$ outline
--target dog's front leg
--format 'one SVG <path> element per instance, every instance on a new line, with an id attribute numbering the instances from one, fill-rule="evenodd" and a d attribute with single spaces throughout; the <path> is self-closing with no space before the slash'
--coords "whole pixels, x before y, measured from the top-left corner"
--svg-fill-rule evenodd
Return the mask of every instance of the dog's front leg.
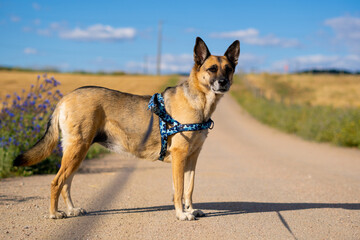
<path id="1" fill-rule="evenodd" d="M 175 148 L 177 149 L 172 149 L 171 153 L 172 155 L 172 172 L 173 176 L 174 192 L 174 204 L 176 212 L 176 217 L 180 220 L 195 220 L 195 216 L 191 213 L 187 212 L 184 212 L 182 201 L 184 190 L 184 171 L 187 158 L 187 152 L 182 149 Z"/>
<path id="2" fill-rule="evenodd" d="M 195 170 L 197 161 L 201 148 L 200 148 L 187 159 L 185 166 L 185 170 L 184 177 L 185 177 L 184 182 L 184 197 L 185 211 L 190 213 L 196 217 L 201 217 L 206 215 L 200 210 L 196 209 L 193 208 L 192 200 L 192 196 L 194 188 L 194 186 Z"/>

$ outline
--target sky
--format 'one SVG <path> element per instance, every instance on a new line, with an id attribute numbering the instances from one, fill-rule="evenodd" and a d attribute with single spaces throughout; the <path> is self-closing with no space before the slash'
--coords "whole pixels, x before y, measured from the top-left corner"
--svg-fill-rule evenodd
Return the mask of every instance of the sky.
<path id="1" fill-rule="evenodd" d="M 82 1 L 54 0 L 50 1 L 0 0 L 0 65 L 33 68 L 55 68 L 61 71 L 123 71 L 131 73 L 144 73 L 155 74 L 159 26 L 160 21 L 162 26 L 161 73 L 189 73 L 193 64 L 193 49 L 196 37 L 199 36 L 205 41 L 212 55 L 223 55 L 230 44 L 237 39 L 240 40 L 241 51 L 237 70 L 248 72 L 294 72 L 313 68 L 318 69 L 334 68 L 352 71 L 360 71 L 360 0 L 279 1 L 186 1 L 144 1 L 140 0 L 96 1 Z"/>

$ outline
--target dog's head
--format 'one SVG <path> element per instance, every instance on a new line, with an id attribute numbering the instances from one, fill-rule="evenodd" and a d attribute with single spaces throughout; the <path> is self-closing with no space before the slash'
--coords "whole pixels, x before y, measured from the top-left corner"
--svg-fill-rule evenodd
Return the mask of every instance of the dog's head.
<path id="1" fill-rule="evenodd" d="M 237 64 L 240 52 L 240 42 L 237 40 L 232 43 L 227 50 L 223 56 L 213 56 L 210 52 L 204 41 L 199 37 L 197 37 L 194 49 L 194 58 L 195 64 L 194 68 L 196 72 L 196 76 L 200 84 L 207 89 L 217 94 L 223 94 L 229 90 L 232 83 L 233 75 Z"/>

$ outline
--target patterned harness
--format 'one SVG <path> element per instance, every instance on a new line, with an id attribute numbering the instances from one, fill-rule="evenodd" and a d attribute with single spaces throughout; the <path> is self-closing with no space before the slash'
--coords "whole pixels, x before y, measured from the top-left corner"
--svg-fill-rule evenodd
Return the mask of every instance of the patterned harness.
<path id="1" fill-rule="evenodd" d="M 174 119 L 166 112 L 165 108 L 164 99 L 160 93 L 156 93 L 151 98 L 148 105 L 148 109 L 154 113 L 159 116 L 159 122 L 161 138 L 161 149 L 160 153 L 159 160 L 163 161 L 166 154 L 167 147 L 168 137 L 179 132 L 188 131 L 197 131 L 207 129 L 213 129 L 214 123 L 210 118 L 206 123 L 183 124 L 180 123 Z M 174 126 L 168 129 L 167 127 L 167 123 Z"/>

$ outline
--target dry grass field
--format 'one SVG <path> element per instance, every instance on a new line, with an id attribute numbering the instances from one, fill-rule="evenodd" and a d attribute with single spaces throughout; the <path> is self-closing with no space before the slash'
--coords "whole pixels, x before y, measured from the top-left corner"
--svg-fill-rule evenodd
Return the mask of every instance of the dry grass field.
<path id="1" fill-rule="evenodd" d="M 254 74 L 244 75 L 235 78 L 232 94 L 242 106 L 246 110 L 256 118 L 264 123 L 282 130 L 289 133 L 293 133 L 306 139 L 322 142 L 330 142 L 341 146 L 356 147 L 360 148 L 360 76 L 356 75 L 322 75 L 300 74 L 298 75 Z"/>
<path id="2" fill-rule="evenodd" d="M 360 75 L 339 75 L 321 74 L 317 75 L 311 74 L 292 74 L 288 75 L 268 74 L 262 73 L 264 74 L 250 74 L 246 75 L 246 79 L 252 85 L 260 88 L 267 99 L 273 99 L 278 101 L 282 99 L 286 103 L 291 103 L 306 104 L 314 106 L 323 105 L 323 106 L 344 107 L 360 107 Z"/>
<path id="3" fill-rule="evenodd" d="M 53 76 L 57 81 L 60 81 L 61 85 L 57 88 L 64 94 L 65 94 L 79 87 L 87 85 L 92 85 L 101 86 L 126 92 L 137 94 L 146 94 L 150 95 L 160 90 L 169 80 L 172 76 L 155 76 L 133 75 L 84 75 L 78 74 L 56 73 L 47 73 L 49 78 Z M 43 72 L 27 72 L 5 71 L 0 71 L 0 97 L 3 97 L 7 94 L 11 94 L 15 92 L 21 93 L 22 89 L 29 90 L 31 84 L 35 84 L 37 80 L 37 76 L 45 73 Z"/>

